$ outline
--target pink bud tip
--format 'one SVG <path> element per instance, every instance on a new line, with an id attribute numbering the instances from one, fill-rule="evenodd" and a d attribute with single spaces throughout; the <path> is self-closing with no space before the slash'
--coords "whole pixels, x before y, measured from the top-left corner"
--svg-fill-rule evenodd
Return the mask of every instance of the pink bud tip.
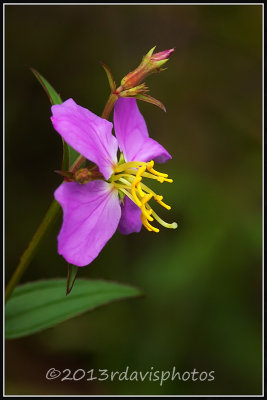
<path id="1" fill-rule="evenodd" d="M 151 60 L 155 61 L 159 61 L 169 58 L 170 55 L 174 52 L 174 48 L 167 50 L 154 54 L 151 58 Z"/>

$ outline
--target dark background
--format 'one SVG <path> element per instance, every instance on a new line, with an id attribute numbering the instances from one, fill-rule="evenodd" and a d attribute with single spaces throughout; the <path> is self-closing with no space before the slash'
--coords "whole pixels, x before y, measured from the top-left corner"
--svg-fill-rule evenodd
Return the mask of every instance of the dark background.
<path id="1" fill-rule="evenodd" d="M 50 104 L 42 88 L 28 68 L 32 66 L 45 76 L 66 101 L 69 97 L 100 116 L 109 93 L 108 83 L 99 61 L 109 64 L 117 83 L 139 64 L 143 55 L 156 44 L 158 52 L 175 46 L 175 52 L 167 65 L 168 70 L 147 79 L 151 95 L 162 101 L 168 110 L 166 114 L 153 105 L 139 102 L 151 136 L 165 146 L 174 158 L 162 169 L 175 179 L 173 184 L 160 187 L 167 203 L 172 205 L 172 210 L 163 214 L 168 221 L 178 221 L 179 227 L 177 231 L 163 230 L 157 236 L 143 229 L 140 235 L 122 236 L 117 232 L 94 262 L 80 271 L 80 276 L 106 279 L 129 283 L 142 289 L 147 295 L 143 298 L 109 305 L 45 331 L 22 339 L 8 341 L 6 348 L 6 394 L 15 394 L 261 394 L 261 288 L 262 194 L 261 190 L 262 140 L 262 7 L 258 5 L 218 6 L 111 6 L 9 6 L 5 6 L 5 38 L 6 218 L 6 277 L 10 277 L 53 197 L 53 192 L 62 180 L 52 171 L 59 169 L 61 160 L 61 139 L 53 129 L 50 120 Z M 45 381 L 45 373 L 49 368 L 92 369 L 124 370 L 128 366 L 133 371 L 170 370 L 175 366 L 177 371 L 215 371 L 215 381 L 167 381 L 161 388 L 158 382 L 101 382 Z M 57 254 L 56 238 L 60 225 L 60 221 L 46 239 L 22 280 L 27 281 L 50 277 L 66 276 L 66 262 Z"/>

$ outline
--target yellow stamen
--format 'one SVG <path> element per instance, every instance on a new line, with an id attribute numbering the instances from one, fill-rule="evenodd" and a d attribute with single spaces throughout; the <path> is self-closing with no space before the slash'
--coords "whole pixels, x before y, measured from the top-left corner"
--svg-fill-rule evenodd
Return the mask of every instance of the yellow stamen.
<path id="1" fill-rule="evenodd" d="M 166 182 L 172 183 L 174 181 L 168 178 L 168 175 L 157 171 L 153 168 L 154 164 L 153 160 L 147 163 L 135 161 L 121 164 L 114 167 L 114 174 L 111 176 L 110 181 L 116 189 L 120 191 L 131 199 L 141 210 L 141 220 L 143 224 L 148 231 L 159 232 L 159 229 L 153 226 L 149 223 L 155 220 L 165 227 L 173 229 L 178 228 L 176 223 L 169 224 L 162 220 L 153 210 L 148 203 L 153 197 L 157 203 L 166 209 L 171 210 L 170 206 L 163 202 L 163 196 L 157 194 L 142 182 L 143 177 L 156 180 L 161 183 Z"/>
<path id="2" fill-rule="evenodd" d="M 136 191 L 136 185 L 143 179 L 140 177 L 136 177 L 133 181 L 131 187 L 131 191 L 132 195 L 135 200 L 135 202 L 140 208 L 141 204 L 141 203 L 137 196 Z"/>
<path id="3" fill-rule="evenodd" d="M 129 179 L 128 178 L 130 179 L 134 177 L 129 173 L 125 174 L 127 173 L 122 173 L 120 174 L 116 174 L 118 175 L 113 174 L 110 179 L 113 182 L 120 180 L 125 177 L 125 178 Z"/>
<path id="4" fill-rule="evenodd" d="M 154 227 L 147 221 L 146 220 L 146 225 L 144 225 L 148 228 L 149 228 L 156 233 L 158 233 L 160 230 L 159 229 Z"/>
<path id="5" fill-rule="evenodd" d="M 137 187 L 137 189 L 141 197 L 145 196 L 145 194 L 142 189 L 141 186 L 140 182 L 139 182 L 136 187 Z"/>
<path id="6" fill-rule="evenodd" d="M 167 179 L 168 175 L 169 174 L 161 173 L 153 169 L 154 163 L 153 159 L 152 161 L 149 162 L 151 163 L 147 163 L 147 168 L 152 174 L 162 177 L 166 177 Z"/>
<path id="7" fill-rule="evenodd" d="M 171 208 L 170 206 L 163 202 L 162 203 L 163 196 L 156 195 L 155 197 L 154 195 L 154 199 L 162 206 L 168 210 L 172 209 Z"/>
<path id="8" fill-rule="evenodd" d="M 119 182 L 121 182 L 125 184 L 129 187 L 131 187 L 131 184 L 127 179 L 121 178 L 120 177 Z"/>
<path id="9" fill-rule="evenodd" d="M 157 221 L 163 226 L 166 228 L 172 229 L 176 229 L 178 226 L 179 225 L 175 222 L 171 223 L 172 224 L 167 223 L 163 220 L 156 214 L 154 210 L 152 210 L 152 214 Z"/>
<path id="10" fill-rule="evenodd" d="M 148 210 L 146 208 L 146 203 L 152 198 L 152 194 L 146 194 L 141 200 L 141 210 L 143 214 L 147 219 L 147 220 L 151 221 L 155 220 L 151 217 L 152 211 L 152 209 Z"/>
<path id="11" fill-rule="evenodd" d="M 141 193 L 140 189 L 138 190 L 138 186 L 140 188 L 140 183 L 142 179 L 142 174 L 146 169 L 146 165 L 142 165 L 139 169 L 137 173 L 135 178 L 132 183 L 131 192 L 136 201 L 137 205 L 140 206 L 141 206 L 140 200 L 138 198 L 136 194 L 136 187 L 137 185 L 137 189 L 139 192 L 142 197 L 143 196 L 142 191 Z"/>
<path id="12" fill-rule="evenodd" d="M 124 171 L 129 168 L 137 168 L 137 169 L 144 165 L 146 166 L 147 163 L 143 162 L 139 162 L 133 161 L 135 162 L 128 162 L 123 164 L 117 165 L 115 166 L 114 171 L 116 173 Z"/>
<path id="13" fill-rule="evenodd" d="M 142 213 L 141 218 L 142 222 L 146 229 L 150 231 L 153 231 L 157 233 L 159 232 L 159 229 L 152 226 L 147 220 L 143 214 Z"/>
<path id="14" fill-rule="evenodd" d="M 147 220 L 143 214 L 141 214 L 141 220 L 144 226 L 148 231 L 152 231 L 152 229 L 147 226 Z"/>
<path id="15" fill-rule="evenodd" d="M 152 168 L 154 166 L 154 162 L 152 159 L 149 163 L 148 161 L 146 165 L 147 165 L 147 168 Z"/>
<path id="16" fill-rule="evenodd" d="M 166 182 L 173 183 L 173 179 L 168 179 L 170 178 L 166 179 L 168 178 L 164 178 L 164 182 Z"/>
<path id="17" fill-rule="evenodd" d="M 145 194 L 141 201 L 142 205 L 145 205 L 149 200 L 150 202 L 150 200 L 153 196 L 153 194 Z"/>
<path id="18" fill-rule="evenodd" d="M 128 197 L 135 203 L 133 196 L 127 191 L 129 190 L 126 190 L 122 187 L 121 186 L 119 190 L 122 192 Z"/>
<path id="19" fill-rule="evenodd" d="M 157 194 L 155 193 L 153 193 L 155 192 L 151 190 L 151 189 L 141 182 L 140 184 L 143 190 L 148 193 L 153 195 L 153 196 Z"/>
<path id="20" fill-rule="evenodd" d="M 151 173 L 145 172 L 141 175 L 144 177 L 145 177 L 157 180 L 158 181 L 161 183 L 166 182 L 172 183 L 174 181 L 171 179 L 166 179 L 165 177 L 161 176 L 156 176 Z M 128 174 L 137 175 L 138 171 L 139 170 L 133 169 L 129 169 L 125 171 L 127 173 L 124 175 Z M 164 175 L 168 176 L 167 174 Z"/>
<path id="21" fill-rule="evenodd" d="M 142 175 L 146 170 L 146 165 L 144 165 L 140 167 L 137 173 L 136 177 L 141 177 Z"/>

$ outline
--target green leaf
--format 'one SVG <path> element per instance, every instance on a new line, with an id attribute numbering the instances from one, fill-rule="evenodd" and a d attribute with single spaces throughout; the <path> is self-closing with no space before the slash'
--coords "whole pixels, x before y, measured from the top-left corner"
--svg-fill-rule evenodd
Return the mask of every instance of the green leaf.
<path id="1" fill-rule="evenodd" d="M 44 89 L 52 105 L 60 104 L 63 102 L 60 96 L 50 84 L 38 71 L 33 68 L 30 68 L 33 73 L 40 83 Z M 62 139 L 63 145 L 63 149 L 62 170 L 68 170 L 69 168 L 79 156 L 79 153 L 71 147 Z"/>
<path id="2" fill-rule="evenodd" d="M 66 284 L 66 279 L 53 279 L 33 282 L 18 286 L 14 291 L 6 306 L 6 320 L 5 324 L 6 338 L 17 338 L 29 335 L 45 329 L 85 312 L 89 311 L 116 300 L 140 296 L 142 294 L 139 289 L 126 285 L 108 281 L 96 280 L 77 279 L 75 287 L 69 296 L 65 296 Z"/>
<path id="3" fill-rule="evenodd" d="M 71 264 L 68 264 L 67 284 L 66 291 L 66 295 L 68 295 L 71 291 L 75 282 L 77 275 L 79 267 L 76 266 Z"/>

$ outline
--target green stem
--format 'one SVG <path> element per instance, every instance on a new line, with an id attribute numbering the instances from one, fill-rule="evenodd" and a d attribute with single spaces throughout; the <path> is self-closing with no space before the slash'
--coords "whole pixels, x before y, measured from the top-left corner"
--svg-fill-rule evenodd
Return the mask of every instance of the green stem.
<path id="1" fill-rule="evenodd" d="M 27 248 L 23 254 L 18 265 L 9 282 L 6 288 L 5 295 L 6 302 L 10 296 L 23 275 L 42 241 L 49 228 L 53 223 L 58 215 L 60 211 L 60 207 L 59 203 L 54 199 L 47 212 Z M 102 118 L 108 119 L 111 112 L 118 97 L 116 94 L 111 93 L 111 94 L 105 106 L 104 110 L 102 114 Z M 75 172 L 86 158 L 80 155 L 73 164 L 70 169 L 71 172 Z"/>
<path id="2" fill-rule="evenodd" d="M 39 247 L 42 240 L 47 232 L 49 227 L 51 227 L 56 218 L 60 213 L 60 207 L 59 203 L 54 199 L 47 212 L 27 248 L 24 252 L 17 267 L 10 280 L 6 288 L 5 295 L 6 302 L 12 293 L 16 285 L 20 280 L 22 276 Z"/>
<path id="3" fill-rule="evenodd" d="M 114 105 L 118 98 L 118 95 L 113 93 L 111 93 L 109 98 L 106 104 L 102 114 L 102 118 L 108 119 L 111 112 L 114 106 Z"/>

